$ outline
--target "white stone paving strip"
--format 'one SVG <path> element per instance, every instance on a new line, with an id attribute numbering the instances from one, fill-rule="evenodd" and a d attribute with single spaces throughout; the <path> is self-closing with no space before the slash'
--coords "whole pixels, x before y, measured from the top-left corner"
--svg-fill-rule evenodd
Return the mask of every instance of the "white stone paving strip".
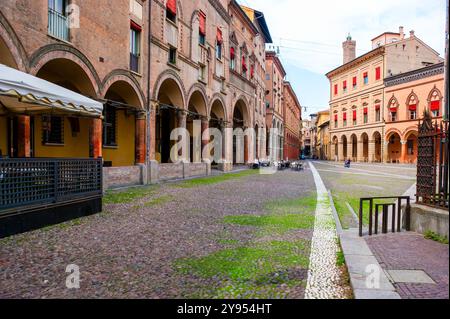
<path id="1" fill-rule="evenodd" d="M 311 247 L 310 264 L 308 272 L 308 276 L 307 285 L 305 293 L 305 299 L 339 299 L 344 298 L 344 290 L 340 285 L 340 272 L 336 264 L 337 253 L 339 250 L 336 227 L 327 191 L 319 174 L 314 165 L 310 162 L 309 164 L 313 174 L 317 191 L 317 203 L 314 230 Z"/>

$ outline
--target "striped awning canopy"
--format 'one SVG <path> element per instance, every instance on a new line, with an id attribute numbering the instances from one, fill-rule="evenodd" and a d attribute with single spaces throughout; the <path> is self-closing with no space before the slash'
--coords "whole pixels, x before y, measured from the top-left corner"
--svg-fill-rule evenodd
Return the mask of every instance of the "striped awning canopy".
<path id="1" fill-rule="evenodd" d="M 36 114 L 43 113 L 76 115 L 90 117 L 102 117 L 103 108 L 103 104 L 99 102 L 47 81 L 4 65 L 0 63 L 0 114 L 8 112 L 22 114 Z"/>

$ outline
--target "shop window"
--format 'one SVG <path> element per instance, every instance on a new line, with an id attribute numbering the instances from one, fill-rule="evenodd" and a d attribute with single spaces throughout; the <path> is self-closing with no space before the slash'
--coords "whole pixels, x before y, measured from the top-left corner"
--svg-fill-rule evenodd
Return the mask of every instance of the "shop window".
<path id="1" fill-rule="evenodd" d="M 44 115 L 42 118 L 42 127 L 43 135 L 42 133 L 43 144 L 64 144 L 64 118 L 59 116 Z"/>
<path id="2" fill-rule="evenodd" d="M 106 146 L 117 146 L 116 134 L 117 124 L 117 112 L 116 108 L 108 104 L 107 104 L 104 109 L 103 116 L 104 116 L 103 123 L 103 145 Z"/>

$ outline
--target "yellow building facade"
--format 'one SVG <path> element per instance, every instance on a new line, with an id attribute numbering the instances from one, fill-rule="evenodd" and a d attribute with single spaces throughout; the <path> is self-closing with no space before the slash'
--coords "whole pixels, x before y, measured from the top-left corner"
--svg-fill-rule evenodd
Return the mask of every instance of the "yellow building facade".
<path id="1" fill-rule="evenodd" d="M 415 36 L 412 30 L 409 39 L 405 37 L 402 26 L 398 33 L 384 33 L 372 40 L 373 50 L 359 57 L 356 57 L 356 42 L 349 36 L 343 44 L 344 54 L 344 64 L 326 74 L 330 82 L 330 159 L 338 161 L 350 160 L 361 162 L 381 162 L 387 157 L 388 145 L 385 141 L 385 121 L 388 114 L 384 80 L 385 78 L 437 63 L 442 61 L 439 54 Z"/>

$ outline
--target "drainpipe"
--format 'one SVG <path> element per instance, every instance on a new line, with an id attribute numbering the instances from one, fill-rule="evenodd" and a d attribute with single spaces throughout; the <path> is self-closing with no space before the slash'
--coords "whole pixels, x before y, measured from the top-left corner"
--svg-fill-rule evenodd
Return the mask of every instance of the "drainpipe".
<path id="1" fill-rule="evenodd" d="M 148 42 L 147 65 L 147 93 L 148 97 L 147 108 L 147 123 L 146 146 L 146 158 L 147 172 L 149 169 L 150 164 L 151 142 L 151 118 L 152 114 L 151 109 L 151 89 L 150 82 L 151 78 L 150 74 L 151 70 L 151 37 L 152 35 L 151 20 L 152 4 L 153 0 L 148 1 L 149 6 L 148 13 Z M 149 177 L 147 177 L 148 182 Z"/>

